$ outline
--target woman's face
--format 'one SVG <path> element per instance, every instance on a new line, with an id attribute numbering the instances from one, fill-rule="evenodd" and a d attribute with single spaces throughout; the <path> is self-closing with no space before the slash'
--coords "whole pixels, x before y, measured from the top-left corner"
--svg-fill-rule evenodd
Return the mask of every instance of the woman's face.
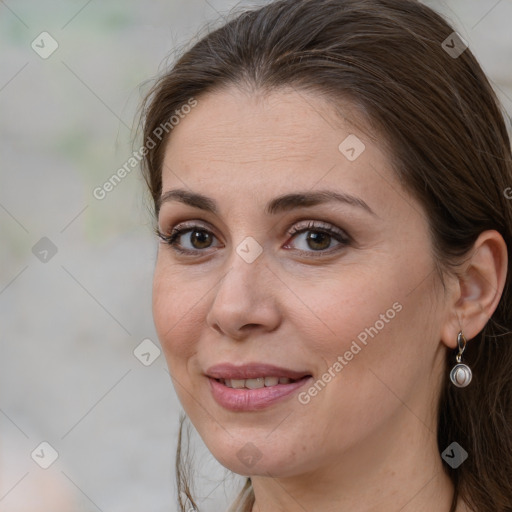
<path id="1" fill-rule="evenodd" d="M 175 227 L 185 230 L 171 244 L 161 241 L 154 278 L 153 312 L 156 327 L 181 404 L 212 453 L 225 467 L 244 475 L 290 476 L 320 471 L 341 471 L 348 461 L 351 472 L 406 448 L 408 441 L 435 437 L 435 403 L 442 374 L 445 348 L 440 337 L 446 314 L 442 290 L 435 274 L 426 217 L 420 205 L 399 184 L 382 149 L 360 129 L 364 125 L 347 103 L 344 123 L 334 114 L 332 105 L 309 93 L 286 90 L 256 96 L 233 88 L 199 97 L 197 106 L 173 129 L 165 154 L 159 229 L 169 235 Z M 171 196 L 178 188 L 185 193 Z"/>

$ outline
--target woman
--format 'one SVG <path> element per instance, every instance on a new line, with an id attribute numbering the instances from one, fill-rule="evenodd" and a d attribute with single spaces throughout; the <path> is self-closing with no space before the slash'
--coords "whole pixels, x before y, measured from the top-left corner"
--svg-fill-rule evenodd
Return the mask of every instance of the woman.
<path id="1" fill-rule="evenodd" d="M 145 176 L 152 196 L 160 243 L 154 277 L 153 318 L 179 398 L 188 417 L 216 459 L 231 471 L 248 477 L 232 510 L 257 512 L 284 511 L 398 511 L 495 512 L 512 510 L 512 359 L 510 259 L 512 232 L 510 140 L 494 92 L 467 45 L 439 15 L 418 2 L 407 0 L 282 0 L 242 14 L 200 40 L 156 84 L 143 105 Z M 197 507 L 185 476 L 189 469 L 178 448 L 177 467 L 181 511 Z"/>

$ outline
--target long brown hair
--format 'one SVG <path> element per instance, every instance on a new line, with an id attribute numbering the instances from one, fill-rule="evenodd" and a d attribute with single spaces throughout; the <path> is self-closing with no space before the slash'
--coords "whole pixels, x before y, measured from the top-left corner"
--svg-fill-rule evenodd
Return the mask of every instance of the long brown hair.
<path id="1" fill-rule="evenodd" d="M 230 86 L 266 91 L 286 86 L 312 91 L 334 103 L 349 100 L 361 110 L 389 148 L 395 173 L 411 194 L 419 200 L 428 216 L 439 275 L 457 271 L 457 258 L 468 253 L 481 231 L 495 228 L 507 243 L 508 255 L 512 254 L 512 193 L 512 165 L 510 140 L 497 98 L 477 60 L 449 24 L 436 12 L 414 0 L 278 0 L 261 8 L 243 12 L 202 38 L 179 58 L 172 68 L 159 78 L 141 106 L 144 145 L 155 139 L 154 132 L 192 98 L 200 102 L 201 95 Z M 500 302 L 483 330 L 468 343 L 465 361 L 473 371 L 475 384 L 460 390 L 445 379 L 454 359 L 447 353 L 445 378 L 439 402 L 438 445 L 440 453 L 455 440 L 471 455 L 457 470 L 444 466 L 455 487 L 452 512 L 459 496 L 474 512 L 503 512 L 512 510 L 512 275 L 510 257 L 506 282 Z M 162 189 L 162 160 L 171 128 L 144 154 L 143 171 L 158 215 L 158 202 Z M 189 504 L 195 505 L 186 475 L 187 463 L 181 456 L 181 437 L 176 460 L 181 512 Z M 249 478 L 236 509 L 250 512 L 254 499 Z"/>

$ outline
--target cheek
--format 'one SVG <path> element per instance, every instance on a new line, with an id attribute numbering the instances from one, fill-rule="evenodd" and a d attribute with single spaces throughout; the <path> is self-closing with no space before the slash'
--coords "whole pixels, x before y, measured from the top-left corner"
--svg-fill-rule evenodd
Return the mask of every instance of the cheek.
<path id="1" fill-rule="evenodd" d="M 187 284 L 184 272 L 179 273 L 170 268 L 166 267 L 161 263 L 157 263 L 154 275 L 152 304 L 154 324 L 161 344 L 170 367 L 171 371 L 178 369 L 176 363 L 186 360 L 194 353 L 195 347 L 191 341 L 191 337 L 198 325 L 197 318 L 198 312 L 201 307 L 200 299 L 202 295 L 195 292 Z"/>
<path id="2" fill-rule="evenodd" d="M 379 331 L 387 330 L 388 324 L 394 321 L 399 305 L 393 308 L 393 304 L 399 301 L 401 297 L 400 285 L 389 269 L 382 269 L 376 273 L 376 268 L 356 269 L 351 267 L 333 270 L 332 275 L 324 275 L 313 280 L 299 279 L 294 284 L 294 293 L 287 304 L 286 315 L 300 331 L 301 336 L 314 351 L 334 355 L 342 354 L 349 349 L 351 342 L 360 334 L 363 342 L 365 335 L 365 329 L 374 326 L 376 322 Z M 379 316 L 384 314 L 384 322 Z"/>
<path id="3" fill-rule="evenodd" d="M 347 440 L 356 439 L 363 429 L 372 430 L 406 404 L 421 418 L 428 417 L 428 411 L 424 410 L 425 404 L 420 398 L 430 395 L 428 387 L 436 382 L 435 364 L 437 340 L 435 328 L 439 321 L 435 308 L 431 303 L 431 284 L 428 280 L 410 294 L 411 288 L 391 289 L 385 297 L 375 300 L 370 297 L 358 308 L 347 308 L 343 313 L 333 317 L 332 330 L 340 334 L 339 338 L 331 337 L 331 343 L 315 347 L 326 363 L 325 373 L 330 369 L 335 376 L 319 394 L 325 396 L 312 399 L 317 401 L 317 407 L 334 418 L 343 419 L 344 425 L 343 434 Z M 332 430 L 329 435 L 335 435 L 337 428 L 330 423 Z"/>
<path id="4" fill-rule="evenodd" d="M 351 404 L 355 407 L 366 398 L 378 406 L 379 396 L 392 394 L 386 387 L 386 383 L 400 394 L 417 378 L 429 371 L 433 365 L 435 334 L 435 326 L 438 322 L 434 307 L 428 302 L 435 299 L 431 295 L 431 279 L 426 279 L 417 287 L 418 266 L 428 275 L 428 261 L 416 257 L 416 266 L 404 263 L 397 258 L 381 259 L 379 267 L 375 262 L 365 269 L 345 269 L 331 279 L 322 279 L 322 286 L 310 287 L 306 281 L 294 290 L 304 303 L 296 310 L 291 302 L 287 314 L 295 323 L 307 345 L 305 352 L 315 355 L 317 372 L 329 382 L 321 393 L 329 403 Z"/>
<path id="5" fill-rule="evenodd" d="M 196 383 L 191 377 L 190 365 L 198 348 L 194 340 L 199 325 L 198 318 L 199 310 L 201 306 L 200 299 L 203 294 L 197 294 L 187 284 L 184 273 L 177 273 L 167 266 L 157 264 L 155 271 L 153 283 L 153 318 L 157 334 L 160 341 L 167 364 L 168 369 L 171 375 L 174 388 L 180 402 L 189 416 L 194 418 L 195 403 L 193 398 L 197 393 L 195 388 Z"/>

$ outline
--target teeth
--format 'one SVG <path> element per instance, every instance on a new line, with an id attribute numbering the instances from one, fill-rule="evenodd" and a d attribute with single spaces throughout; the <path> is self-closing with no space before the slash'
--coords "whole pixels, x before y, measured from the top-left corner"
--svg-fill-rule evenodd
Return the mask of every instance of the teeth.
<path id="1" fill-rule="evenodd" d="M 254 379 L 247 379 L 245 382 L 245 386 L 250 389 L 257 389 L 261 388 L 265 386 L 265 379 L 263 378 L 258 378 Z"/>
<path id="2" fill-rule="evenodd" d="M 265 377 L 264 382 L 265 380 L 265 386 L 268 387 L 277 385 L 279 381 L 279 378 L 277 377 Z"/>
<path id="3" fill-rule="evenodd" d="M 240 389 L 244 388 L 251 389 L 259 389 L 264 387 L 268 387 L 275 386 L 279 384 L 288 384 L 292 382 L 292 379 L 285 377 L 258 377 L 260 378 L 246 379 L 221 379 L 221 382 L 226 386 L 231 388 Z"/>

